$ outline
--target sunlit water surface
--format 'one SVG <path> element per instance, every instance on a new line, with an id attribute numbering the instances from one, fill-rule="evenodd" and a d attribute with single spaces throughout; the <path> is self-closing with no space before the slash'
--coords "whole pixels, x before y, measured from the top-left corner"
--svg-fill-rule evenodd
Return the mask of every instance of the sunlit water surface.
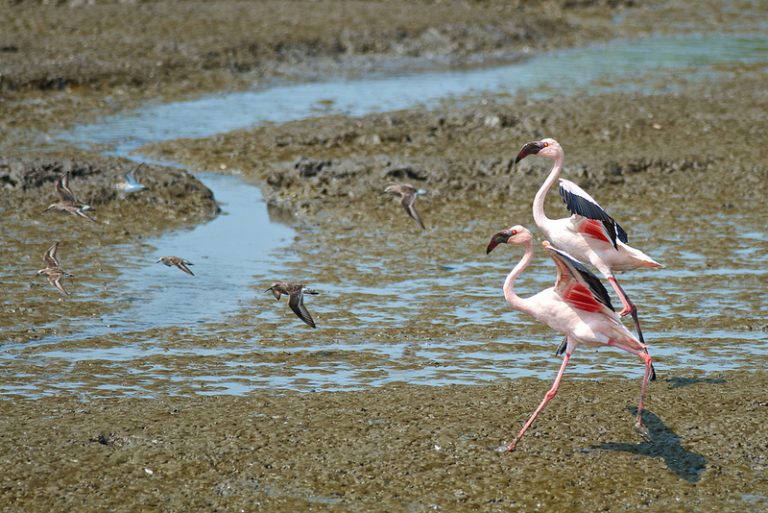
<path id="1" fill-rule="evenodd" d="M 223 214 L 207 224 L 147 241 L 156 250 L 146 264 L 129 266 L 120 280 L 124 287 L 115 300 L 125 305 L 120 311 L 100 319 L 79 319 L 80 333 L 65 337 L 52 336 L 25 344 L 8 344 L 0 348 L 0 365 L 27 366 L 16 382 L 0 392 L 36 396 L 77 389 L 85 395 L 149 395 L 157 393 L 244 394 L 256 389 L 337 390 L 404 382 L 438 385 L 530 376 L 551 378 L 556 370 L 559 336 L 508 308 L 499 292 L 504 276 L 519 255 L 512 250 L 491 258 L 478 251 L 452 253 L 452 261 L 438 262 L 431 250 L 393 251 L 412 242 L 412 236 L 383 245 L 360 241 L 360 232 L 351 226 L 348 238 L 316 244 L 339 245 L 339 260 L 311 259 L 312 252 L 290 250 L 296 234 L 290 227 L 271 220 L 257 188 L 233 176 L 198 174 L 222 205 Z M 443 98 L 484 93 L 509 93 L 538 87 L 541 95 L 567 92 L 600 81 L 600 90 L 610 89 L 610 80 L 625 80 L 645 70 L 676 67 L 707 75 L 714 63 L 768 62 L 768 44 L 763 36 L 696 35 L 618 42 L 538 55 L 500 68 L 398 75 L 281 86 L 263 90 L 214 95 L 191 101 L 153 105 L 58 135 L 62 140 L 79 145 L 101 145 L 108 153 L 142 159 L 135 151 L 145 144 L 183 137 L 202 137 L 266 122 L 283 122 L 334 111 L 355 115 L 419 105 L 433 106 Z M 762 220 L 755 216 L 737 220 L 724 216 L 704 219 L 692 218 L 686 231 L 666 239 L 646 233 L 643 248 L 668 266 L 662 270 L 635 273 L 623 283 L 629 295 L 638 299 L 658 370 L 685 369 L 697 373 L 751 367 L 768 356 L 766 332 L 747 322 L 718 329 L 717 317 L 752 319 L 768 277 L 768 245 Z M 323 293 L 306 301 L 320 328 L 312 331 L 263 291 L 273 278 L 310 279 Z M 642 364 L 630 356 L 607 349 L 581 348 L 568 374 L 642 376 Z M 537 260 L 521 281 L 521 295 L 552 285 L 553 268 L 544 258 Z M 459 223 L 432 229 L 431 242 L 465 240 L 477 227 Z M 195 277 L 150 262 L 165 254 L 181 254 L 194 262 Z M 726 230 L 733 242 L 727 247 L 702 245 L 708 234 Z M 88 383 L 76 380 L 74 370 L 90 369 Z M 634 234 L 653 230 L 650 226 L 635 223 Z"/>

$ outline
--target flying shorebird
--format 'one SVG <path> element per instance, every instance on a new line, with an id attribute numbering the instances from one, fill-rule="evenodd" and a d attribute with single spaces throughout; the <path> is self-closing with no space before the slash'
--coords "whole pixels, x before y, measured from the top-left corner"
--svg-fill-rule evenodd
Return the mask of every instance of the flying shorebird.
<path id="1" fill-rule="evenodd" d="M 414 206 L 417 196 L 426 194 L 428 192 L 423 189 L 417 189 L 409 184 L 394 184 L 387 187 L 384 192 L 401 197 L 401 204 L 410 217 L 416 221 L 422 229 L 426 229 L 419 214 L 416 210 Z"/>
<path id="2" fill-rule="evenodd" d="M 135 172 L 145 165 L 144 163 L 140 163 L 140 164 L 124 175 L 122 182 L 115 184 L 115 188 L 125 194 L 135 193 L 146 189 L 146 187 L 138 182 L 135 176 Z"/>
<path id="3" fill-rule="evenodd" d="M 564 162 L 564 151 L 556 140 L 549 138 L 531 142 L 524 145 L 515 159 L 515 164 L 529 155 L 544 157 L 554 161 L 553 169 L 535 196 L 533 204 L 533 216 L 536 224 L 548 240 L 557 248 L 563 250 L 582 262 L 587 262 L 599 270 L 611 284 L 622 303 L 621 317 L 631 314 L 637 331 L 639 340 L 644 343 L 636 308 L 616 279 L 614 273 L 618 271 L 628 271 L 642 267 L 649 268 L 659 268 L 663 266 L 641 251 L 628 245 L 627 234 L 617 222 L 587 193 L 576 184 L 568 180 L 560 179 L 560 195 L 571 213 L 571 217 L 559 219 L 549 219 L 544 212 L 544 201 L 549 190 L 558 179 Z"/>
<path id="4" fill-rule="evenodd" d="M 84 212 L 93 208 L 88 205 L 78 202 L 75 196 L 69 187 L 69 180 L 70 174 L 68 170 L 60 177 L 56 179 L 55 184 L 56 191 L 60 198 L 60 201 L 50 205 L 44 210 L 47 211 L 53 209 L 67 212 L 73 215 L 87 219 L 93 222 L 98 222 L 93 218 Z"/>
<path id="5" fill-rule="evenodd" d="M 194 273 L 186 266 L 195 265 L 190 262 L 180 257 L 176 256 L 163 256 L 155 262 L 158 263 L 162 263 L 168 267 L 175 266 L 186 273 L 194 276 Z"/>
<path id="6" fill-rule="evenodd" d="M 638 340 L 622 323 L 611 304 L 609 295 L 599 279 L 577 260 L 563 251 L 556 249 L 547 241 L 542 243 L 545 249 L 557 266 L 557 276 L 555 285 L 527 298 L 518 297 L 514 291 L 514 281 L 529 264 L 533 256 L 532 234 L 524 227 L 517 225 L 493 235 L 487 247 L 487 254 L 500 244 L 515 244 L 524 246 L 524 256 L 508 275 L 503 286 L 504 297 L 512 307 L 529 315 L 566 336 L 566 344 L 563 360 L 554 383 L 541 402 L 512 442 L 504 448 L 508 451 L 512 451 L 539 414 L 556 394 L 564 372 L 572 353 L 579 344 L 603 344 L 621 349 L 639 357 L 644 361 L 645 366 L 635 424 L 635 428 L 643 434 L 648 434 L 641 418 L 649 380 L 655 379 L 655 371 L 646 345 Z"/>
<path id="7" fill-rule="evenodd" d="M 63 295 L 70 295 L 60 282 L 63 277 L 71 277 L 73 276 L 63 270 L 57 257 L 57 254 L 59 242 L 57 241 L 43 254 L 43 259 L 47 267 L 38 271 L 37 270 L 37 275 L 46 274 L 50 284 L 57 288 Z"/>
<path id="8" fill-rule="evenodd" d="M 303 298 L 305 293 L 315 295 L 320 293 L 301 284 L 297 283 L 277 282 L 272 284 L 270 288 L 266 289 L 265 292 L 271 291 L 278 301 L 283 294 L 289 296 L 289 306 L 296 315 L 307 324 L 313 328 L 316 328 L 316 325 L 304 304 Z"/>

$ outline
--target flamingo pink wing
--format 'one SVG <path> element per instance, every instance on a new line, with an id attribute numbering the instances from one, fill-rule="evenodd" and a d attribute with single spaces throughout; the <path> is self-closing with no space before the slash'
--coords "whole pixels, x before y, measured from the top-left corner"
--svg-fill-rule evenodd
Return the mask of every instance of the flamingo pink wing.
<path id="1" fill-rule="evenodd" d="M 604 228 L 603 224 L 599 221 L 583 218 L 577 228 L 579 232 L 589 237 L 613 244 L 608 237 Z"/>
<path id="2" fill-rule="evenodd" d="M 549 243 L 545 241 L 543 246 L 555 263 L 558 271 L 554 290 L 567 302 L 577 309 L 593 312 L 599 312 L 605 310 L 614 311 L 607 291 L 600 280 L 576 259 L 565 252 L 556 249 Z"/>

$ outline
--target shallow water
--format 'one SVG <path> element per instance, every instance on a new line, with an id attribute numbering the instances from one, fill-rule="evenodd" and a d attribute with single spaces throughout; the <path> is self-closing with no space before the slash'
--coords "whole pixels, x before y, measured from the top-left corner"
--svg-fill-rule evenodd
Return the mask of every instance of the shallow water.
<path id="1" fill-rule="evenodd" d="M 341 226 L 336 234 L 323 234 L 305 226 L 298 232 L 271 220 L 257 189 L 234 176 L 200 174 L 222 204 L 223 214 L 207 224 L 147 241 L 139 258 L 127 266 L 119 281 L 126 286 L 107 299 L 125 304 L 118 312 L 99 319 L 74 319 L 79 334 L 47 337 L 29 343 L 4 345 L 0 351 L 0 364 L 18 373 L 1 392 L 34 396 L 75 389 L 86 395 L 243 394 L 258 388 L 284 388 L 304 391 L 360 388 L 400 381 L 435 385 L 477 383 L 500 378 L 553 377 L 559 363 L 554 354 L 560 337 L 508 308 L 499 292 L 505 275 L 520 255 L 510 247 L 486 257 L 482 248 L 498 222 L 491 211 L 471 221 L 472 211 L 459 212 L 451 226 L 433 226 L 421 236 L 406 222 L 370 234 L 365 226 Z M 586 85 L 599 77 L 603 88 L 638 71 L 666 67 L 705 67 L 720 62 L 768 62 L 768 47 L 764 38 L 712 35 L 621 42 L 540 55 L 514 65 L 492 70 L 474 70 L 283 86 L 263 91 L 206 97 L 196 101 L 154 106 L 75 129 L 61 138 L 75 143 L 106 145 L 107 152 L 124 156 L 145 144 L 180 137 L 203 136 L 267 121 L 280 122 L 319 114 L 318 108 L 354 114 L 393 109 L 481 91 L 506 92 L 547 85 L 541 93 Z M 650 211 L 611 209 L 618 219 L 632 218 L 631 241 L 668 266 L 665 270 L 630 273 L 621 283 L 638 304 L 659 373 L 675 368 L 704 373 L 737 368 L 763 368 L 768 354 L 762 301 L 768 274 L 768 242 L 759 208 L 731 215 L 703 216 L 679 206 L 660 218 Z M 579 348 L 568 374 L 586 376 L 613 374 L 641 377 L 643 365 L 632 357 L 607 349 Z M 306 302 L 320 329 L 312 331 L 293 316 L 284 301 L 279 303 L 262 291 L 274 279 L 305 281 L 322 292 Z M 527 295 L 552 284 L 552 264 L 540 254 L 520 281 L 520 294 Z M 179 254 L 194 262 L 195 278 L 153 262 L 163 254 Z M 529 219 L 527 209 L 504 210 L 509 219 Z M 708 244 L 711 233 L 727 233 L 726 243 Z"/>
<path id="2" fill-rule="evenodd" d="M 58 136 L 67 141 L 105 146 L 118 154 L 124 154 L 148 144 L 180 138 L 200 138 L 268 122 L 281 123 L 316 116 L 338 113 L 354 116 L 395 110 L 421 105 L 434 106 L 440 100 L 482 93 L 511 94 L 523 89 L 541 89 L 543 94 L 567 93 L 601 79 L 639 78 L 644 71 L 674 68 L 700 68 L 720 63 L 752 63 L 768 61 L 768 42 L 764 35 L 694 34 L 615 41 L 531 56 L 517 63 L 497 68 L 417 73 L 393 74 L 363 79 L 357 78 L 284 85 L 262 90 L 209 95 L 194 100 L 151 105 L 131 113 L 107 118 L 98 123 L 79 126 Z M 596 92 L 610 86 L 595 87 Z"/>

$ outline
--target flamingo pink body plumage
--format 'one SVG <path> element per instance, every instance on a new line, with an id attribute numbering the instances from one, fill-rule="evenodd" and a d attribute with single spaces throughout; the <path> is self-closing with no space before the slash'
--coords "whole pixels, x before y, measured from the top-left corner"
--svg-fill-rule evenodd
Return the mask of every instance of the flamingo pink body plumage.
<path id="1" fill-rule="evenodd" d="M 622 239 L 626 240 L 626 234 L 590 195 L 574 183 L 564 179 L 560 179 L 561 194 L 573 213 L 569 218 L 551 219 L 546 216 L 544 209 L 545 198 L 550 189 L 559 178 L 564 162 L 564 151 L 557 141 L 550 138 L 525 144 L 516 158 L 516 163 L 529 155 L 544 157 L 555 161 L 549 175 L 536 194 L 533 203 L 533 212 L 534 222 L 544 235 L 555 247 L 568 253 L 580 261 L 590 263 L 610 282 L 622 303 L 623 307 L 620 317 L 631 313 L 637 329 L 639 339 L 643 339 L 635 307 L 615 278 L 615 272 L 627 271 L 639 268 L 659 268 L 663 266 L 641 251 L 626 244 Z M 589 214 L 600 219 L 589 218 Z"/>
<path id="2" fill-rule="evenodd" d="M 641 432 L 646 431 L 641 418 L 648 383 L 654 371 L 651 358 L 644 343 L 640 342 L 623 324 L 611 305 L 606 290 L 595 276 L 569 255 L 552 247 L 548 242 L 544 242 L 545 249 L 553 259 L 557 267 L 557 277 L 555 285 L 527 298 L 519 297 L 514 290 L 514 282 L 529 264 L 533 256 L 532 234 L 524 227 L 518 225 L 494 235 L 487 248 L 488 254 L 500 243 L 523 245 L 525 252 L 524 256 L 508 275 L 503 286 L 504 297 L 512 307 L 529 315 L 566 336 L 566 346 L 563 361 L 553 385 L 516 437 L 505 449 L 511 452 L 538 415 L 555 395 L 568 362 L 578 344 L 599 344 L 617 347 L 641 358 L 645 364 L 645 368 L 635 426 Z"/>

